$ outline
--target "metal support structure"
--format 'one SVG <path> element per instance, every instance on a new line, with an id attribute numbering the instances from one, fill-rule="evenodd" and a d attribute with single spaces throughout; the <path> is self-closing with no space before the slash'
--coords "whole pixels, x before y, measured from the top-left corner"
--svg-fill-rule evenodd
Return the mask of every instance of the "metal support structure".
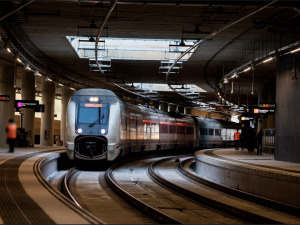
<path id="1" fill-rule="evenodd" d="M 34 0 L 32 0 L 28 2 L 25 2 L 18 7 L 5 14 L 0 17 L 0 21 L 4 19 L 9 16 L 18 11 L 24 7 L 32 3 Z"/>

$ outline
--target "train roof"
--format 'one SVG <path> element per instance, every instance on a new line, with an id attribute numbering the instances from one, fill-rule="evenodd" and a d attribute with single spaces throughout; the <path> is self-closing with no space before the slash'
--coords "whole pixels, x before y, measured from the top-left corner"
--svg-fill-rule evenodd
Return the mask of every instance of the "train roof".
<path id="1" fill-rule="evenodd" d="M 81 89 L 74 93 L 74 96 L 86 96 L 84 95 L 88 96 L 99 95 L 110 97 L 117 97 L 116 94 L 115 94 L 111 91 L 106 89 L 92 88 L 87 88 L 85 89 Z"/>

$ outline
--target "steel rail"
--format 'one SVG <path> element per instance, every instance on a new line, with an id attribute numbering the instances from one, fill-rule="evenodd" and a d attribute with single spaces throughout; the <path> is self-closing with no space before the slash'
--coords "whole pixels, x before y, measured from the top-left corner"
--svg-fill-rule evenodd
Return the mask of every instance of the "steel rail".
<path id="1" fill-rule="evenodd" d="M 252 10 L 245 15 L 239 17 L 233 20 L 228 24 L 225 25 L 219 29 L 213 32 L 212 32 L 204 38 L 199 41 L 189 48 L 176 59 L 170 67 L 166 74 L 166 81 L 169 87 L 175 92 L 183 97 L 192 101 L 195 101 L 195 99 L 190 98 L 182 94 L 172 87 L 169 82 L 168 78 L 171 71 L 178 61 L 182 58 L 188 53 L 192 50 L 199 46 L 202 42 L 206 41 L 214 36 L 232 26 L 249 17 L 264 9 L 269 6 L 278 1 L 279 0 L 275 0 L 269 3 L 268 3 L 261 7 L 259 7 L 256 9 Z"/>
<path id="2" fill-rule="evenodd" d="M 64 194 L 80 208 L 82 209 L 82 206 L 79 204 L 71 193 L 69 189 L 69 181 L 72 176 L 78 171 L 74 166 L 73 168 L 69 169 L 68 173 L 64 176 L 62 184 L 62 189 Z"/>
<path id="3" fill-rule="evenodd" d="M 190 161 L 194 160 L 193 158 L 191 159 L 187 159 L 179 163 L 178 169 L 182 174 L 195 181 L 209 187 L 225 193 L 245 200 L 251 202 L 271 208 L 277 210 L 296 216 L 300 217 L 300 208 L 265 198 L 239 190 L 219 184 L 205 179 L 198 176 L 194 174 L 188 170 L 184 168 L 184 165 Z"/>
<path id="4" fill-rule="evenodd" d="M 110 167 L 105 173 L 105 179 L 109 187 L 117 194 L 128 203 L 132 205 L 143 213 L 152 217 L 153 217 L 162 223 L 169 224 L 181 224 L 183 223 L 169 216 L 149 205 L 141 201 L 130 194 L 120 187 L 116 182 L 113 177 L 113 173 L 116 168 L 126 163 L 137 159 L 129 159 L 121 162 L 119 162 Z M 149 156 L 145 156 L 147 157 L 139 157 L 139 159 L 144 158 L 149 158 Z"/>
<path id="5" fill-rule="evenodd" d="M 150 178 L 162 185 L 174 191 L 183 196 L 187 197 L 192 200 L 208 206 L 221 211 L 227 213 L 254 223 L 280 224 L 281 222 L 250 212 L 241 209 L 212 199 L 207 197 L 188 190 L 181 187 L 167 180 L 157 173 L 155 171 L 155 167 L 160 164 L 164 162 L 172 160 L 177 159 L 177 157 L 169 157 L 171 158 L 166 158 L 152 163 L 148 168 L 148 172 L 150 176 Z"/>

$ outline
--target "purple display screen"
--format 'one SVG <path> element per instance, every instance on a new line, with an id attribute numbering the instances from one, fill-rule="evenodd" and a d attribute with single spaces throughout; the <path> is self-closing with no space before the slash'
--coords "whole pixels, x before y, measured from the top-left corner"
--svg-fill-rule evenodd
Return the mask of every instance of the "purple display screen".
<path id="1" fill-rule="evenodd" d="M 22 106 L 22 102 L 18 102 L 17 105 L 17 106 L 21 108 Z"/>

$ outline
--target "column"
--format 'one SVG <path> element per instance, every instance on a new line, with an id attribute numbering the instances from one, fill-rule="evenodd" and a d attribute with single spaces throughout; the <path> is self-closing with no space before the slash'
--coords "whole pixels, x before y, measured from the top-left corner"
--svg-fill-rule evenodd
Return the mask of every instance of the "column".
<path id="1" fill-rule="evenodd" d="M 21 91 L 21 99 L 24 100 L 35 100 L 35 77 L 32 71 L 26 71 L 24 68 L 22 76 Z M 21 115 L 23 119 L 22 120 L 22 128 L 26 128 L 25 129 L 26 132 L 31 131 L 31 137 L 30 135 L 31 140 L 31 144 L 34 144 L 35 130 L 35 109 L 31 108 L 27 108 L 25 109 L 24 110 L 24 115 Z"/>
<path id="2" fill-rule="evenodd" d="M 41 114 L 41 125 L 40 138 L 40 142 L 41 146 L 53 146 L 54 142 L 54 110 L 55 90 L 55 84 L 54 82 L 46 81 L 43 80 L 42 99 L 42 103 L 45 104 L 45 112 Z"/>
<path id="3" fill-rule="evenodd" d="M 0 101 L 0 147 L 3 147 L 8 148 L 8 146 L 6 143 L 6 134 L 5 130 L 8 123 L 9 119 L 14 119 L 15 105 L 14 107 L 15 97 L 15 89 L 13 88 L 14 84 L 14 67 L 12 66 L 0 66 L 0 95 L 9 95 L 10 97 L 10 101 L 6 102 L 7 101 Z"/>
<path id="4" fill-rule="evenodd" d="M 280 57 L 280 59 L 277 63 L 276 82 L 276 101 L 277 107 L 275 111 L 275 122 L 276 126 L 275 135 L 275 159 L 278 160 L 292 162 L 296 163 L 300 163 L 300 134 L 299 130 L 300 124 L 300 118 L 299 114 L 300 110 L 300 84 L 299 80 L 300 63 L 300 52 L 285 55 Z M 293 76 L 291 71 L 295 69 L 298 79 L 292 79 Z"/>
<path id="5" fill-rule="evenodd" d="M 61 129 L 60 136 L 60 140 L 64 141 L 65 132 L 66 126 L 66 111 L 68 103 L 72 96 L 74 92 L 73 90 L 72 90 L 68 87 L 63 86 L 62 91 L 61 109 L 61 118 L 60 131 Z"/>
<path id="6" fill-rule="evenodd" d="M 272 82 L 268 85 L 268 103 L 275 103 L 276 101 L 276 81 Z M 267 127 L 268 129 L 275 128 L 275 115 L 268 115 L 267 123 Z"/>
<path id="7" fill-rule="evenodd" d="M 188 114 L 191 115 L 192 113 L 192 109 L 190 108 L 185 107 L 184 110 L 184 114 Z"/>
<path id="8" fill-rule="evenodd" d="M 177 110 L 177 105 L 172 104 L 168 104 L 168 112 L 176 112 Z"/>
<path id="9" fill-rule="evenodd" d="M 168 112 L 168 103 L 161 102 L 160 105 L 160 109 L 163 111 Z"/>
<path id="10" fill-rule="evenodd" d="M 258 98 L 258 104 L 261 103 L 267 103 L 268 101 L 268 84 L 264 83 L 266 84 L 264 84 L 259 87 Z M 261 129 L 266 129 L 267 127 L 267 119 L 264 119 L 258 118 L 258 121 L 257 132 Z"/>

